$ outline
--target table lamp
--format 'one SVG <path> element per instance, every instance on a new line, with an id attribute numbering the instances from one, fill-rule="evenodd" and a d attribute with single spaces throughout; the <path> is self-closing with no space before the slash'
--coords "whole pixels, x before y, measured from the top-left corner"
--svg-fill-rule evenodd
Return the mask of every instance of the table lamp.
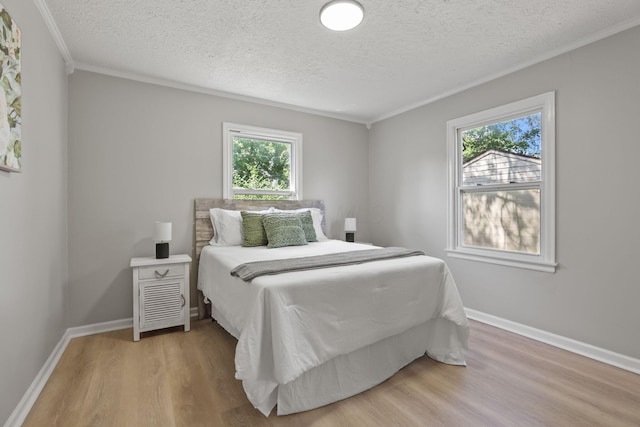
<path id="1" fill-rule="evenodd" d="M 356 218 L 345 218 L 344 229 L 344 230 L 346 234 L 346 239 L 344 239 L 348 242 L 354 242 L 355 240 L 356 222 Z"/>
<path id="2" fill-rule="evenodd" d="M 156 259 L 163 259 L 169 257 L 169 242 L 171 241 L 172 229 L 172 222 L 160 222 L 158 221 L 154 223 L 154 228 L 153 239 L 156 243 Z"/>

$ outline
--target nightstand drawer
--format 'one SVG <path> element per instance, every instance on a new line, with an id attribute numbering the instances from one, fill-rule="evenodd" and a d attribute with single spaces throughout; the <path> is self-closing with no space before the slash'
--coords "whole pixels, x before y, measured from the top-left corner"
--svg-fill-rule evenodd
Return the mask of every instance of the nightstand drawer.
<path id="1" fill-rule="evenodd" d="M 184 264 L 167 264 L 163 265 L 144 267 L 140 267 L 138 270 L 138 280 L 157 279 L 161 279 L 173 277 L 179 277 L 184 275 L 185 271 Z"/>

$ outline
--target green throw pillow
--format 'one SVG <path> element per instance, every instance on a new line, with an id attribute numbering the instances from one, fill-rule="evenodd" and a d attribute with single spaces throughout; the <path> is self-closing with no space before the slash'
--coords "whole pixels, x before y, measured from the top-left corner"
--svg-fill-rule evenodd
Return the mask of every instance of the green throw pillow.
<path id="1" fill-rule="evenodd" d="M 313 242 L 317 241 L 317 237 L 314 228 L 312 216 L 310 211 L 304 211 L 296 214 L 300 220 L 302 225 L 302 228 L 305 234 L 306 242 Z"/>
<path id="2" fill-rule="evenodd" d="M 264 246 L 268 244 L 267 235 L 262 220 L 264 214 L 243 211 L 241 212 L 242 220 L 242 224 L 244 237 L 242 247 L 248 247 Z"/>
<path id="3" fill-rule="evenodd" d="M 306 245 L 307 242 L 300 218 L 296 215 L 284 214 L 265 214 L 262 219 L 268 242 L 268 248 L 275 248 L 289 246 L 295 246 Z"/>

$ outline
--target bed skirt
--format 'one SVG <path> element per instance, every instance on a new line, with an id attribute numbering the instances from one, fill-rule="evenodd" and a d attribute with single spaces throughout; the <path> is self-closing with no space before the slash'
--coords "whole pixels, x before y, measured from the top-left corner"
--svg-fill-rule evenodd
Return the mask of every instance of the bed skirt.
<path id="1" fill-rule="evenodd" d="M 285 415 L 314 409 L 353 396 L 369 389 L 383 382 L 414 360 L 426 355 L 437 361 L 449 364 L 465 366 L 464 348 L 456 348 L 456 343 L 465 342 L 467 331 L 449 320 L 442 318 L 435 318 L 397 335 L 392 336 L 344 355 L 336 357 L 304 373 L 293 381 L 273 387 L 270 382 L 251 381 L 243 380 L 243 387 L 248 398 L 256 409 L 267 417 L 277 404 L 277 415 Z M 216 321 L 235 337 L 238 331 L 232 330 L 221 315 Z"/>

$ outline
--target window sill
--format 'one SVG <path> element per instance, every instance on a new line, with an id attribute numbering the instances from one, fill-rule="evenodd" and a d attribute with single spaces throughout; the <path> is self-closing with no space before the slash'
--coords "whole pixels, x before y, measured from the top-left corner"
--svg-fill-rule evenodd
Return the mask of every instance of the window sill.
<path id="1" fill-rule="evenodd" d="M 544 262 L 538 259 L 527 259 L 529 256 L 508 256 L 510 255 L 497 256 L 485 254 L 481 254 L 465 250 L 455 249 L 457 250 L 447 249 L 445 250 L 450 257 L 469 260 L 504 266 L 526 269 L 550 273 L 555 273 L 557 267 L 557 263 Z"/>

